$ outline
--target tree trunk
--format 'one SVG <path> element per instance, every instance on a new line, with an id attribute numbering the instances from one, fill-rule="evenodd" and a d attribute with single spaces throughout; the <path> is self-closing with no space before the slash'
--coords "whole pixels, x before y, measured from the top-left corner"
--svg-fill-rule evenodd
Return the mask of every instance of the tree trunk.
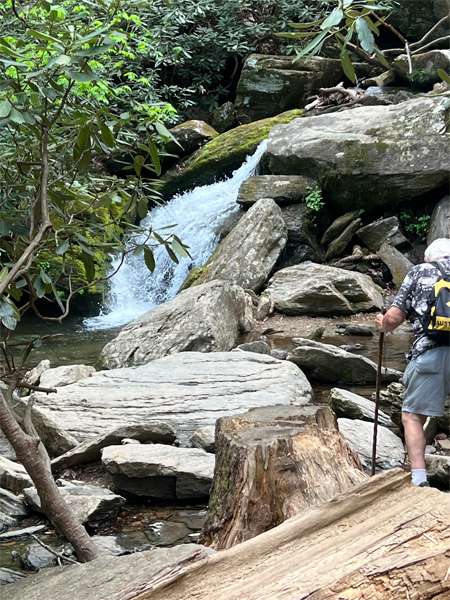
<path id="1" fill-rule="evenodd" d="M 41 507 L 43 511 L 56 527 L 73 546 L 80 562 L 87 562 L 99 556 L 98 550 L 84 527 L 73 514 L 60 493 L 51 472 L 38 451 L 38 447 L 41 443 L 38 438 L 27 435 L 21 428 L 10 411 L 2 390 L 0 390 L 0 419 L 1 427 L 6 437 L 14 449 L 18 460 L 25 468 L 35 485 L 41 502 Z"/>
<path id="2" fill-rule="evenodd" d="M 133 597 L 134 600 L 238 600 L 447 600 L 450 596 L 450 501 L 448 495 L 433 488 L 421 488 L 410 485 L 410 475 L 397 468 L 380 474 L 328 502 L 309 508 L 275 528 L 232 548 L 217 553 L 188 567 L 182 572 L 165 573 L 164 577 L 147 582 L 146 591 Z"/>
<path id="3" fill-rule="evenodd" d="M 218 549 L 224 549 L 251 538 L 278 525 L 307 507 L 329 499 L 335 495 L 367 479 L 357 455 L 351 450 L 338 430 L 334 413 L 328 406 L 276 406 L 251 410 L 245 414 L 219 419 L 216 430 L 216 464 L 207 517 L 200 542 Z"/>

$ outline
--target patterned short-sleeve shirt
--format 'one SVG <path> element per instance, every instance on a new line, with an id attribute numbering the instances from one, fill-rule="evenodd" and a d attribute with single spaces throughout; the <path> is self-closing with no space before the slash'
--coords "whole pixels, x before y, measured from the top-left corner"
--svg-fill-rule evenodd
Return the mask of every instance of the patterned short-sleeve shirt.
<path id="1" fill-rule="evenodd" d="M 392 305 L 399 308 L 414 318 L 414 330 L 415 340 L 411 350 L 406 357 L 410 358 L 414 358 L 426 350 L 439 345 L 427 337 L 422 327 L 418 317 L 423 315 L 427 309 L 427 301 L 433 286 L 441 274 L 437 268 L 429 263 L 422 263 L 411 268 L 404 280 Z M 439 262 L 449 275 L 450 273 L 450 257 L 440 258 Z"/>

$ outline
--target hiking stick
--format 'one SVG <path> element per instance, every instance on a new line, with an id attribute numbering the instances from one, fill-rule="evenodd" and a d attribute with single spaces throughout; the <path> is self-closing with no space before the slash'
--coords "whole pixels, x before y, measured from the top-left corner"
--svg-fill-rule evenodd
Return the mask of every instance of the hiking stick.
<path id="1" fill-rule="evenodd" d="M 379 345 L 378 358 L 377 369 L 376 386 L 375 409 L 373 437 L 372 462 L 371 476 L 375 476 L 376 456 L 377 439 L 378 421 L 378 417 L 380 398 L 381 375 L 382 363 L 383 350 L 384 338 L 384 332 L 380 332 L 379 337 Z"/>

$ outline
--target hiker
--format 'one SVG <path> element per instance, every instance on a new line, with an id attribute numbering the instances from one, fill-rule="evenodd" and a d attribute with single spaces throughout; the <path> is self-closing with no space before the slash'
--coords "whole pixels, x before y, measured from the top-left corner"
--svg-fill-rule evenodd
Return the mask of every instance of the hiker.
<path id="1" fill-rule="evenodd" d="M 426 313 L 429 297 L 437 280 L 442 278 L 440 270 L 430 263 L 436 261 L 444 268 L 450 280 L 450 239 L 440 238 L 431 243 L 425 251 L 425 262 L 412 267 L 405 278 L 391 307 L 385 314 L 377 314 L 375 321 L 375 325 L 379 332 L 390 332 L 397 328 L 410 315 L 414 317 L 414 330 L 415 340 L 410 351 L 406 356 L 410 361 L 406 368 L 404 375 L 405 394 L 402 409 L 402 421 L 404 428 L 406 446 L 411 466 L 412 484 L 423 487 L 428 486 L 424 457 L 426 444 L 423 426 L 428 416 L 438 417 L 443 415 L 445 398 L 450 391 L 450 345 L 441 345 L 427 336 L 422 326 L 421 317 Z"/>

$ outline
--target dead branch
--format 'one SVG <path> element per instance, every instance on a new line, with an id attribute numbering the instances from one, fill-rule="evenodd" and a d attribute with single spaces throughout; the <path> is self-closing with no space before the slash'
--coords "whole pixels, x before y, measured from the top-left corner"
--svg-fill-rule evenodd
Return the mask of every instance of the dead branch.
<path id="1" fill-rule="evenodd" d="M 59 559 L 67 562 L 71 564 L 81 564 L 75 560 L 65 556 L 64 555 L 59 553 L 46 544 L 44 543 L 40 540 L 33 534 L 30 536 L 40 545 L 49 552 L 55 556 Z"/>

